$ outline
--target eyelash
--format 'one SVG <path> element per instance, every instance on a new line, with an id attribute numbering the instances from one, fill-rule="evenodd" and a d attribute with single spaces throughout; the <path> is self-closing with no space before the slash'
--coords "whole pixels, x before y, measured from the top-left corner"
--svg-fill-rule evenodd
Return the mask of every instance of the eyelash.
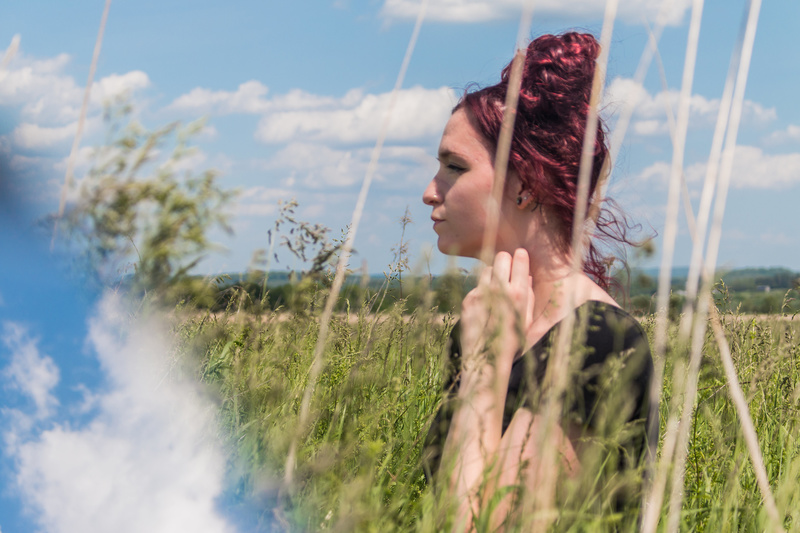
<path id="1" fill-rule="evenodd" d="M 465 171 L 466 169 L 457 165 L 451 163 L 451 164 L 446 165 L 446 168 L 454 172 L 460 173 Z M 441 164 L 441 160 L 438 158 L 437 159 Z"/>

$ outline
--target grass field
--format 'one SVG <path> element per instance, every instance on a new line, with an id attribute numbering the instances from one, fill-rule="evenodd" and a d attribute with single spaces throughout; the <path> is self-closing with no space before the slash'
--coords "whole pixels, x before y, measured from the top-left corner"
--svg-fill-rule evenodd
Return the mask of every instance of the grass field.
<path id="1" fill-rule="evenodd" d="M 403 300 L 379 316 L 366 312 L 381 295 L 367 293 L 358 313 L 334 315 L 321 374 L 313 393 L 310 427 L 298 428 L 298 411 L 307 383 L 319 326 L 319 313 L 310 311 L 204 314 L 178 312 L 175 328 L 181 355 L 190 362 L 198 378 L 218 393 L 220 421 L 232 456 L 230 505 L 258 509 L 261 521 L 254 528 L 260 531 L 440 531 L 453 519 L 446 495 L 426 482 L 422 458 L 423 443 L 432 418 L 441 402 L 447 338 L 456 317 L 447 315 L 443 321 L 429 299 L 408 313 Z M 792 317 L 759 318 L 728 311 L 722 313 L 722 321 L 758 435 L 772 489 L 787 531 L 800 531 L 798 504 L 800 469 L 800 346 L 800 322 Z M 689 442 L 680 529 L 684 531 L 765 531 L 769 525 L 721 365 L 717 346 L 709 332 L 706 342 Z M 565 482 L 553 531 L 637 530 L 635 515 L 619 513 L 601 497 L 574 487 L 587 481 Z M 668 354 L 661 406 L 661 438 L 671 399 L 673 362 Z M 296 475 L 289 486 L 282 482 L 287 452 L 294 437 L 299 438 Z M 316 290 L 308 295 L 311 309 L 321 309 L 325 292 Z M 640 320 L 652 339 L 655 318 L 647 315 Z M 662 509 L 662 529 L 669 504 Z M 671 343 L 676 336 L 674 323 L 670 330 Z"/>

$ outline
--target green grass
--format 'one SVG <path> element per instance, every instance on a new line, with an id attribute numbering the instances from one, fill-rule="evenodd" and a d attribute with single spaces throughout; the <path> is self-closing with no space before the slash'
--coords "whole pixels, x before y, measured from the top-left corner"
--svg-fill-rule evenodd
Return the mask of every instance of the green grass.
<path id="1" fill-rule="evenodd" d="M 421 288 L 414 309 L 405 309 L 403 300 L 378 315 L 366 312 L 378 302 L 380 294 L 366 294 L 358 312 L 334 316 L 323 371 L 312 398 L 312 425 L 301 435 L 295 480 L 290 488 L 282 484 L 284 464 L 292 437 L 298 433 L 297 420 L 319 327 L 318 313 L 301 310 L 211 314 L 179 311 L 175 329 L 184 357 L 192 361 L 199 380 L 210 385 L 218 394 L 221 426 L 231 450 L 232 496 L 261 510 L 263 531 L 439 531 L 453 518 L 443 495 L 427 484 L 421 455 L 428 426 L 440 403 L 446 341 L 455 317 L 438 315 Z M 787 530 L 800 531 L 800 438 L 800 325 L 784 315 L 760 320 L 729 312 L 722 317 L 739 376 L 750 405 L 773 490 Z M 681 529 L 685 531 L 764 531 L 767 519 L 712 336 L 706 342 L 688 453 Z M 587 489 L 586 477 L 577 482 L 564 484 L 559 516 L 553 530 L 588 531 L 636 530 L 635 517 L 619 515 L 601 495 L 610 485 Z M 662 432 L 671 395 L 671 382 L 665 382 L 662 405 Z M 307 296 L 315 309 L 321 309 L 324 292 L 316 288 Z M 652 340 L 654 320 L 648 316 L 641 319 Z M 667 361 L 667 376 L 671 376 L 672 361 Z"/>

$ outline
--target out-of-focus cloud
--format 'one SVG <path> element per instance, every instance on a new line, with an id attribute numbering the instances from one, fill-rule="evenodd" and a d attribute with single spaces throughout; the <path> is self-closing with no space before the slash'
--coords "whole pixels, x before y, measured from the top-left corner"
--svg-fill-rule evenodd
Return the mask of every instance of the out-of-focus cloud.
<path id="1" fill-rule="evenodd" d="M 44 149 L 51 148 L 60 144 L 68 145 L 73 139 L 76 133 L 78 122 L 74 121 L 63 126 L 51 127 L 41 126 L 34 123 L 21 123 L 14 130 L 11 135 L 14 145 L 17 147 L 29 150 Z M 84 132 L 87 134 L 99 130 L 102 122 L 100 117 L 96 116 L 87 120 L 84 126 Z"/>
<path id="2" fill-rule="evenodd" d="M 425 17 L 430 20 L 455 23 L 473 23 L 501 19 L 518 18 L 526 0 L 430 0 Z M 630 22 L 639 23 L 644 16 L 657 22 L 661 20 L 670 25 L 678 25 L 683 21 L 684 15 L 691 5 L 691 0 L 673 0 L 667 3 L 666 10 L 661 12 L 663 2 L 659 0 L 631 0 L 620 3 L 618 12 L 620 17 Z M 575 0 L 568 2 L 557 0 L 540 0 L 535 3 L 535 12 L 563 16 L 578 15 L 582 17 L 602 17 L 606 4 L 606 0 Z M 381 13 L 386 19 L 414 19 L 420 10 L 420 2 L 416 0 L 385 0 Z"/>
<path id="3" fill-rule="evenodd" d="M 84 87 L 78 85 L 73 77 L 64 72 L 71 59 L 66 53 L 52 58 L 40 59 L 33 59 L 20 55 L 12 59 L 6 69 L 0 71 L 0 101 L 3 105 L 20 106 L 22 116 L 27 122 L 45 126 L 63 126 L 78 119 L 84 91 Z M 105 101 L 123 93 L 133 93 L 150 85 L 150 80 L 146 73 L 137 70 L 121 74 L 113 74 L 100 79 L 92 85 L 91 101 L 96 113 Z"/>
<path id="4" fill-rule="evenodd" d="M 288 185 L 299 183 L 309 189 L 324 189 L 334 187 L 348 187 L 359 183 L 364 179 L 372 153 L 372 148 L 339 149 L 316 143 L 291 143 L 276 153 L 274 157 L 262 165 L 265 170 L 284 172 L 288 176 L 283 182 Z M 431 149 L 415 146 L 388 146 L 383 149 L 374 179 L 385 189 L 397 188 L 406 189 L 410 186 L 420 187 L 432 177 L 435 171 L 436 165 Z"/>
<path id="5" fill-rule="evenodd" d="M 666 109 L 672 109 L 673 118 L 676 114 L 680 93 L 675 89 L 652 94 L 640 84 L 630 78 L 615 78 L 608 86 L 605 97 L 605 107 L 612 110 L 624 102 L 635 107 L 631 126 L 633 134 L 645 136 L 669 135 L 669 126 Z M 713 127 L 719 111 L 720 98 L 707 98 L 698 94 L 690 96 L 690 127 Z M 751 124 L 765 124 L 775 119 L 777 115 L 775 108 L 767 108 L 757 102 L 744 100 L 743 120 Z"/>
<path id="6" fill-rule="evenodd" d="M 179 96 L 169 106 L 174 109 L 194 111 L 204 113 L 229 114 L 234 113 L 260 113 L 269 109 L 271 103 L 265 98 L 269 89 L 259 81 L 251 80 L 240 85 L 236 91 L 212 91 L 208 89 L 198 87 L 186 94 Z"/>
<path id="7" fill-rule="evenodd" d="M 124 74 L 113 74 L 105 77 L 92 84 L 91 97 L 92 102 L 97 105 L 102 105 L 107 101 L 118 96 L 132 93 L 139 90 L 149 87 L 151 83 L 147 74 L 139 70 L 128 72 Z"/>
<path id="8" fill-rule="evenodd" d="M 6 326 L 3 339 L 14 355 L 10 366 L 5 371 L 37 405 L 32 413 L 20 410 L 12 414 L 16 421 L 5 431 L 6 451 L 17 464 L 15 488 L 23 503 L 30 508 L 43 533 L 124 533 L 189 531 L 203 533 L 228 533 L 236 529 L 218 512 L 216 500 L 223 490 L 225 463 L 215 426 L 216 407 L 195 384 L 180 374 L 179 365 L 159 324 L 145 320 L 132 322 L 115 295 L 105 296 L 91 321 L 87 343 L 99 360 L 107 380 L 107 388 L 93 393 L 87 404 L 94 417 L 79 427 L 60 422 L 55 414 L 52 391 L 59 377 L 53 360 L 38 353 L 34 344 L 19 325 Z"/>
<path id="9" fill-rule="evenodd" d="M 32 416 L 36 420 L 48 418 L 53 414 L 58 404 L 57 398 L 52 394 L 52 390 L 59 381 L 59 371 L 52 358 L 39 352 L 37 341 L 29 336 L 27 330 L 20 324 L 13 322 L 4 322 L 2 332 L 2 341 L 11 355 L 9 364 L 3 371 L 4 381 L 33 402 L 35 409 Z"/>
<path id="10" fill-rule="evenodd" d="M 800 184 L 800 153 L 774 154 L 765 153 L 762 149 L 757 147 L 740 145 L 736 147 L 731 178 L 731 185 L 736 188 L 768 189 L 781 190 Z M 644 169 L 639 175 L 639 179 L 646 180 L 651 180 L 665 185 L 670 175 L 670 164 L 662 161 L 653 164 Z M 705 178 L 706 163 L 697 163 L 685 168 L 686 181 L 693 182 L 700 182 Z"/>
<path id="11" fill-rule="evenodd" d="M 9 133 L 0 137 L 0 158 L 6 153 L 7 169 L 15 175 L 13 181 L 7 176 L 0 176 L 0 188 L 18 190 L 12 192 L 30 206 L 50 204 L 58 197 L 66 165 L 62 162 L 77 131 L 79 117 L 85 90 L 67 71 L 71 59 L 69 55 L 62 54 L 49 58 L 32 58 L 18 51 L 0 71 L 0 106 L 17 110 L 20 122 Z M 152 84 L 147 74 L 139 69 L 124 73 L 115 73 L 103 77 L 92 84 L 88 110 L 83 129 L 84 144 L 91 144 L 93 135 L 102 129 L 102 107 L 108 102 L 120 97 L 136 102 L 140 92 Z M 84 146 L 80 150 L 75 170 L 77 175 L 85 170 L 90 149 Z"/>
<path id="12" fill-rule="evenodd" d="M 251 80 L 240 84 L 236 91 L 214 90 L 198 87 L 175 99 L 167 108 L 196 113 L 220 115 L 235 114 L 261 114 L 278 110 L 316 109 L 322 107 L 351 105 L 361 99 L 364 93 L 359 89 L 353 89 L 341 98 L 317 95 L 298 89 L 291 90 L 287 93 L 268 98 L 269 88 L 258 80 Z"/>
<path id="13" fill-rule="evenodd" d="M 269 114 L 261 119 L 255 137 L 265 143 L 277 143 L 291 141 L 323 141 L 341 143 L 362 143 L 375 141 L 391 101 L 391 93 L 367 94 L 356 101 L 342 103 L 333 109 L 282 111 Z M 450 88 L 428 89 L 417 86 L 397 92 L 387 137 L 391 141 L 409 141 L 439 135 L 456 101 L 455 94 Z"/>
<path id="14" fill-rule="evenodd" d="M 776 131 L 772 133 L 765 139 L 768 144 L 778 144 L 790 142 L 800 142 L 800 126 L 792 124 L 789 124 L 785 129 Z"/>
<path id="15" fill-rule="evenodd" d="M 267 87 L 258 81 L 249 81 L 240 85 L 236 91 L 213 91 L 203 88 L 196 88 L 174 100 L 168 108 L 197 113 L 225 115 L 239 113 L 263 115 L 258 125 L 255 137 L 262 142 L 271 144 L 303 141 L 328 142 L 345 144 L 374 142 L 377 136 L 391 99 L 391 93 L 369 94 L 354 88 L 340 98 L 312 94 L 298 89 L 270 98 Z M 446 87 L 429 89 L 417 86 L 398 91 L 388 134 L 389 141 L 408 141 L 439 134 L 456 100 L 453 90 Z"/>

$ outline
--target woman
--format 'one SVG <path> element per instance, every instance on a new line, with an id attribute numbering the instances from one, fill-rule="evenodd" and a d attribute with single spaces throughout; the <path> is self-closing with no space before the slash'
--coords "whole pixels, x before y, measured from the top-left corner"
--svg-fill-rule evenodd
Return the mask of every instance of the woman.
<path id="1" fill-rule="evenodd" d="M 626 224 L 604 209 L 596 214 L 592 239 L 587 236 L 583 272 L 572 270 L 571 232 L 576 209 L 577 182 L 598 44 L 592 35 L 569 33 L 559 36 L 545 35 L 531 42 L 527 49 L 505 187 L 501 201 L 494 261 L 483 270 L 477 287 L 464 298 L 460 321 L 451 337 L 452 374 L 446 385 L 448 397 L 429 434 L 433 458 L 430 464 L 460 506 L 455 529 L 469 529 L 480 519 L 494 528 L 525 519 L 520 502 L 541 483 L 543 449 L 549 447 L 562 472 L 572 505 L 584 512 L 627 511 L 634 519 L 645 439 L 646 397 L 652 366 L 646 336 L 636 321 L 623 311 L 608 293 L 608 263 L 593 242 L 599 238 L 630 244 L 625 235 Z M 504 69 L 500 83 L 464 95 L 446 125 L 439 148 L 440 168 L 424 192 L 423 200 L 431 209 L 440 252 L 480 258 L 494 173 L 494 163 L 511 65 Z M 569 356 L 570 380 L 562 400 L 563 414 L 554 428 L 542 437 L 545 423 L 539 407 L 548 363 L 560 323 L 572 312 L 578 317 Z M 591 199 L 609 156 L 602 123 L 598 126 L 591 177 Z M 590 488 L 583 482 L 570 484 L 569 479 L 590 480 Z"/>

